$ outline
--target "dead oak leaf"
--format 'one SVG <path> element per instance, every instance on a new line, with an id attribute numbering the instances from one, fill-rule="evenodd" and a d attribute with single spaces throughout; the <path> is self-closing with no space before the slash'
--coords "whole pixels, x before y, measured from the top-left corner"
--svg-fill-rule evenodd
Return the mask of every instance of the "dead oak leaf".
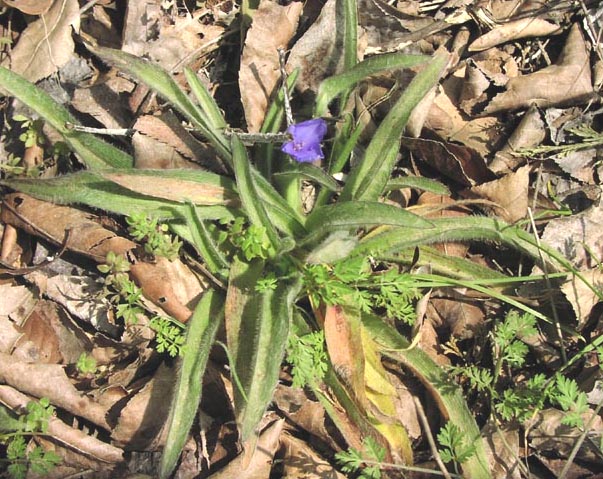
<path id="1" fill-rule="evenodd" d="M 49 10 L 37 20 L 33 22 L 24 30 L 10 56 L 1 65 L 23 76 L 28 80 L 34 83 L 54 73 L 69 61 L 73 54 L 74 48 L 74 42 L 72 38 L 72 28 L 78 32 L 80 25 L 79 6 L 77 0 L 61 0 L 55 2 Z"/>

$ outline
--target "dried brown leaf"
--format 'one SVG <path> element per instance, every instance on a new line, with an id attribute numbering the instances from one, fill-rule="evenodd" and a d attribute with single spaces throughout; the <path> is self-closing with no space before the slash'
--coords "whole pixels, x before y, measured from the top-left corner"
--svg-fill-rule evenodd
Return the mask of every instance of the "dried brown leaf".
<path id="1" fill-rule="evenodd" d="M 302 92 L 310 91 L 316 93 L 321 82 L 327 77 L 339 72 L 343 59 L 343 45 L 341 17 L 336 15 L 336 0 L 328 0 L 324 5 L 318 18 L 295 44 L 291 50 L 287 65 L 289 72 L 299 67 L 300 73 L 296 87 Z"/>
<path id="2" fill-rule="evenodd" d="M 155 450 L 160 446 L 164 445 L 167 431 L 161 432 L 166 422 L 171 401 L 170 399 L 174 388 L 174 369 L 162 363 L 149 381 L 128 400 L 124 407 L 119 410 L 119 417 L 116 424 L 111 433 L 112 439 L 119 445 L 129 450 Z M 112 410 L 110 414 L 114 414 L 118 411 Z"/>
<path id="3" fill-rule="evenodd" d="M 35 307 L 37 300 L 29 288 L 21 285 L 15 285 L 8 283 L 4 283 L 0 285 L 0 317 L 0 352 L 9 353 L 12 349 L 15 343 L 22 333 L 18 328 L 26 319 Z"/>
<path id="4" fill-rule="evenodd" d="M 492 30 L 479 37 L 469 45 L 469 51 L 482 51 L 510 41 L 516 40 L 529 37 L 543 37 L 560 33 L 563 29 L 558 25 L 541 18 L 527 17 L 511 21 L 502 24 L 496 27 Z"/>
<path id="5" fill-rule="evenodd" d="M 41 15 L 47 12 L 56 0 L 3 0 L 2 4 L 3 3 L 10 7 L 15 8 L 26 14 L 31 15 Z"/>
<path id="6" fill-rule="evenodd" d="M 542 242 L 560 251 L 579 271 L 589 270 L 599 266 L 598 262 L 603 256 L 603 207 L 600 203 L 584 211 L 568 217 L 556 218 L 550 221 L 545 228 L 542 237 Z"/>
<path id="7" fill-rule="evenodd" d="M 291 435 L 284 433 L 280 439 L 282 454 L 283 468 L 282 479 L 345 479 L 345 476 L 337 471 L 331 464 L 319 455 L 305 442 Z"/>
<path id="8" fill-rule="evenodd" d="M 109 464 L 123 462 L 123 451 L 115 446 L 103 442 L 92 435 L 86 433 L 76 428 L 72 428 L 56 417 L 49 418 L 47 436 L 57 439 L 61 443 L 83 454 L 105 463 L 105 468 Z M 0 402 L 8 406 L 15 411 L 21 411 L 25 409 L 31 398 L 23 394 L 10 386 L 0 385 Z"/>
<path id="9" fill-rule="evenodd" d="M 556 457 L 567 458 L 575 446 L 579 437 L 583 433 L 580 429 L 562 424 L 562 420 L 567 415 L 563 411 L 551 408 L 539 412 L 534 419 L 530 421 L 527 430 L 531 446 L 535 448 L 541 453 L 553 453 Z M 595 443 L 587 440 L 582 443 L 576 455 L 576 459 L 600 464 L 600 452 L 596 448 Z M 586 425 L 593 418 L 590 429 L 592 435 L 603 432 L 603 422 L 599 416 L 594 416 L 594 411 L 587 411 L 582 416 Z"/>
<path id="10" fill-rule="evenodd" d="M 28 80 L 34 83 L 54 73 L 69 61 L 73 55 L 74 47 L 72 36 L 72 29 L 78 32 L 80 24 L 79 7 L 77 0 L 56 0 L 48 12 L 32 23 L 24 30 L 10 56 L 0 64 L 23 76 Z"/>
<path id="11" fill-rule="evenodd" d="M 248 448 L 221 470 L 209 476 L 212 479 L 252 479 L 269 477 L 273 462 L 274 456 L 278 450 L 279 442 L 283 429 L 284 423 L 284 419 L 278 419 L 264 429 L 257 440 L 257 446 Z"/>
<path id="12" fill-rule="evenodd" d="M 527 161 L 523 156 L 512 153 L 522 148 L 530 148 L 541 144 L 545 137 L 545 129 L 544 122 L 539 111 L 535 106 L 531 106 L 523 116 L 519 124 L 513 132 L 501 150 L 496 153 L 494 158 L 488 167 L 496 174 L 508 173 Z"/>
<path id="13" fill-rule="evenodd" d="M 489 422 L 484 427 L 480 433 L 485 440 L 486 452 L 493 479 L 521 479 L 519 463 L 520 459 L 520 453 L 519 432 L 517 427 L 502 427 Z"/>
<path id="14" fill-rule="evenodd" d="M 296 30 L 299 17 L 303 7 L 303 3 L 293 2 L 286 6 L 282 6 L 275 2 L 263 0 L 253 15 L 253 23 L 247 34 L 242 56 L 239 74 L 239 85 L 248 131 L 253 132 L 259 131 L 271 98 L 280 81 L 279 57 L 277 52 L 279 48 L 286 49 Z"/>
<path id="15" fill-rule="evenodd" d="M 62 244 L 67 230 L 71 231 L 68 243 L 68 249 L 92 258 L 99 262 L 104 262 L 108 252 L 112 251 L 119 255 L 136 247 L 136 243 L 117 235 L 113 232 L 103 227 L 97 222 L 93 220 L 93 216 L 75 208 L 57 205 L 39 200 L 21 193 L 16 193 L 4 196 L 1 220 L 36 236 L 41 236 L 57 244 Z"/>
<path id="16" fill-rule="evenodd" d="M 160 116 L 146 115 L 139 117 L 134 126 L 135 130 L 142 135 L 149 137 L 153 140 L 157 140 L 168 148 L 168 155 L 158 152 L 154 141 L 147 148 L 138 134 L 133 139 L 133 145 L 135 149 L 136 168 L 153 169 L 176 168 L 193 168 L 198 167 L 198 163 L 209 165 L 211 160 L 215 161 L 215 153 L 207 146 L 197 141 L 182 125 L 174 114 L 167 112 Z M 178 162 L 175 158 L 174 149 L 180 158 Z M 171 162 L 166 162 L 167 158 Z"/>
<path id="17" fill-rule="evenodd" d="M 13 356 L 0 352 L 0 382 L 10 386 L 24 393 L 40 398 L 47 397 L 53 405 L 60 407 L 77 416 L 84 417 L 100 427 L 111 429 L 106 418 L 107 409 L 76 389 L 66 375 L 63 366 L 52 364 L 33 364 L 20 361 Z"/>
<path id="18" fill-rule="evenodd" d="M 590 98 L 593 92 L 589 54 L 586 43 L 579 24 L 575 22 L 568 35 L 564 48 L 555 64 L 533 73 L 509 79 L 505 86 L 505 91 L 494 97 L 484 110 L 486 114 L 528 107 L 533 104 L 542 107 L 580 103 Z"/>
<path id="19" fill-rule="evenodd" d="M 590 318 L 591 313 L 595 305 L 601 301 L 598 295 L 584 283 L 584 281 L 576 277 L 572 277 L 561 286 L 562 292 L 570 303 L 575 313 L 578 324 L 578 330 L 580 330 L 586 325 Z M 603 285 L 603 273 L 598 267 L 581 272 L 584 278 L 598 291 L 602 291 Z"/>
<path id="20" fill-rule="evenodd" d="M 510 173 L 499 179 L 478 185 L 471 188 L 468 196 L 486 199 L 500 206 L 494 208 L 494 214 L 509 223 L 514 223 L 526 217 L 528 206 L 528 194 L 530 166 L 526 165 L 514 172 Z"/>
<path id="21" fill-rule="evenodd" d="M 429 132 L 424 132 L 425 138 L 403 138 L 402 143 L 420 158 L 434 168 L 455 181 L 463 185 L 470 186 L 494 179 L 492 173 L 488 170 L 483 158 L 474 149 L 461 145 L 442 140 L 433 135 L 434 139 L 429 139 Z"/>
<path id="22" fill-rule="evenodd" d="M 145 296 L 178 321 L 186 322 L 192 313 L 188 305 L 193 305 L 204 289 L 199 280 L 179 259 L 171 261 L 161 257 L 157 257 L 154 263 L 138 262 L 131 266 L 131 275 L 142 289 Z"/>

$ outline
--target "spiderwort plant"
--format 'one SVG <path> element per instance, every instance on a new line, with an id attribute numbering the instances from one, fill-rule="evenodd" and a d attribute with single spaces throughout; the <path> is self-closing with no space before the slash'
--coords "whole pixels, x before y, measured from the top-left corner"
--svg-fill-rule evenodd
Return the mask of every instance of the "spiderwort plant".
<path id="1" fill-rule="evenodd" d="M 204 370 L 221 321 L 225 322 L 228 355 L 233 376 L 236 418 L 243 442 L 253 441 L 256 428 L 273 397 L 292 322 L 301 323 L 310 331 L 322 322 L 326 302 L 333 301 L 346 312 L 340 316 L 359 332 L 354 339 L 361 360 L 372 361 L 373 380 L 387 379 L 379 359 L 386 344 L 392 360 L 399 361 L 426 383 L 446 416 L 477 444 L 475 455 L 463 463 L 463 473 L 469 477 L 489 477 L 479 430 L 459 391 L 448 388 L 444 372 L 423 352 L 374 314 L 368 314 L 351 301 L 360 286 L 338 265 L 338 261 L 398 255 L 431 242 L 490 238 L 538 259 L 539 251 L 528 234 L 488 218 L 427 220 L 405 210 L 380 201 L 393 171 L 403 129 L 413 108 L 438 81 L 447 59 L 391 53 L 355 64 L 351 59 L 345 72 L 325 80 L 318 93 L 314 119 L 289 126 L 290 139 L 280 150 L 295 159 L 294 169 L 279 174 L 296 175 L 332 192 L 335 200 L 320 202 L 307 215 L 296 207 L 302 191 L 289 189 L 284 198 L 274 186 L 276 174 L 261 174 L 255 166 L 263 158 L 249 158 L 247 149 L 235 134 L 230 139 L 224 134 L 225 122 L 220 109 L 192 71 L 185 72 L 196 103 L 159 66 L 120 51 L 96 48 L 93 53 L 144 82 L 164 98 L 209 141 L 235 178 L 208 172 L 119 170 L 106 171 L 107 166 L 120 167 L 131 164 L 131 157 L 98 139 L 65 129 L 63 123 L 74 119 L 60 105 L 8 70 L 0 68 L 0 84 L 56 127 L 90 171 L 44 180 L 13 179 L 0 181 L 4 185 L 49 201 L 83 204 L 124 215 L 147 212 L 169 223 L 172 230 L 195 247 L 218 285 L 205 294 L 188 323 L 185 350 L 168 423 L 168 435 L 159 477 L 170 477 L 197 412 Z M 322 117 L 336 97 L 345 98 L 359 81 L 382 70 L 423 65 L 379 127 L 356 166 L 350 166 L 349 180 L 342 189 L 326 171 L 310 163 L 325 157 L 321 144 L 328 130 Z M 374 437 L 393 452 L 410 460 L 413 453 L 400 425 L 377 420 L 390 413 L 371 414 L 369 406 L 355 397 L 369 398 L 369 384 L 355 372 L 356 386 L 367 390 L 353 390 L 330 369 L 324 380 L 366 436 Z M 349 156 L 359 131 L 352 128 L 337 134 L 328 153 L 338 168 L 349 165 Z M 225 240 L 224 224 L 248 225 L 236 241 Z M 152 178 L 157 191 L 139 190 L 139 180 Z M 317 279 L 311 285 L 330 285 L 331 291 L 310 291 L 308 277 Z M 304 298 L 314 296 L 313 309 L 301 311 Z M 366 284 L 374 284 L 365 273 L 359 272 Z M 549 255 L 561 264 L 563 259 L 548 250 Z M 380 398 L 387 406 L 391 405 L 391 398 Z M 313 274 L 308 274 L 313 265 L 320 265 Z"/>

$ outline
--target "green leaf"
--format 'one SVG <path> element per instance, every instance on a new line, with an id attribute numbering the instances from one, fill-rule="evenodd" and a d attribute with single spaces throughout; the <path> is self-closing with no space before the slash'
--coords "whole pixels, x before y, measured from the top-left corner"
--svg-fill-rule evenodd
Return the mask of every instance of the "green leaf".
<path id="1" fill-rule="evenodd" d="M 134 192 L 104 178 L 98 174 L 91 172 L 79 172 L 71 175 L 46 179 L 15 178 L 4 180 L 0 180 L 0 184 L 30 195 L 41 200 L 53 202 L 59 204 L 82 204 L 107 211 L 127 216 L 138 214 L 143 214 L 160 219 L 173 219 L 184 220 L 186 204 L 154 198 Z M 205 219 L 234 219 L 233 210 L 227 206 L 204 206 L 198 213 Z M 169 174 L 178 170 L 161 170 Z M 194 176 L 191 172 L 187 172 L 190 179 Z"/>
<path id="2" fill-rule="evenodd" d="M 122 51 L 106 48 L 105 47 L 87 47 L 102 59 L 128 73 L 147 85 L 161 96 L 182 113 L 203 136 L 208 139 L 221 158 L 230 163 L 231 155 L 228 143 L 222 132 L 211 123 L 216 119 L 211 115 L 209 121 L 204 111 L 192 102 L 186 94 L 171 77 L 169 73 L 159 66 L 151 61 L 143 59 Z"/>
<path id="3" fill-rule="evenodd" d="M 385 225 L 394 225 L 406 228 L 429 231 L 433 226 L 432 222 L 398 207 L 378 202 L 360 201 L 352 201 L 323 206 L 315 209 L 307 218 L 306 227 L 310 233 L 304 240 L 304 244 L 314 241 L 337 229 L 349 229 Z"/>
<path id="4" fill-rule="evenodd" d="M 194 204 L 189 203 L 189 208 L 185 209 L 186 220 L 193 240 L 193 245 L 203 259 L 205 264 L 211 273 L 219 277 L 220 280 L 226 281 L 227 277 L 227 271 L 230 265 L 225 257 L 219 249 L 218 246 L 212 237 L 204 222 L 199 216 L 197 209 Z"/>
<path id="5" fill-rule="evenodd" d="M 414 374 L 426 387 L 433 397 L 443 416 L 447 418 L 459 428 L 464 438 L 475 447 L 475 454 L 468 458 L 463 465 L 464 477 L 474 479 L 491 478 L 484 445 L 478 426 L 466 403 L 461 390 L 451 379 L 449 375 L 434 362 L 428 354 L 416 347 L 411 347 L 410 343 L 390 325 L 373 315 L 363 314 L 362 319 L 363 324 L 375 340 L 383 346 L 382 353 L 394 360 L 400 362 Z"/>
<path id="6" fill-rule="evenodd" d="M 184 349 L 184 354 L 180 365 L 176 387 L 172 401 L 168 423 L 168 433 L 162 457 L 159 476 L 163 479 L 168 478 L 174 469 L 187 438 L 197 412 L 202 392 L 202 382 L 210 352 L 218 329 L 224 314 L 224 297 L 210 288 L 204 293 L 195 310 L 189 322 Z"/>
<path id="7" fill-rule="evenodd" d="M 253 178 L 257 192 L 265 208 L 270 220 L 277 229 L 294 238 L 302 238 L 307 232 L 303 224 L 305 220 L 301 215 L 294 211 L 291 207 L 266 179 L 257 170 L 252 169 Z"/>
<path id="8" fill-rule="evenodd" d="M 402 134 L 412 110 L 438 81 L 448 59 L 442 56 L 434 56 L 424 69 L 419 72 L 404 91 L 396 103 L 379 126 L 367 148 L 364 157 L 358 166 L 351 171 L 341 196 L 341 200 L 377 200 L 382 193 L 390 177 L 396 161 Z"/>
<path id="9" fill-rule="evenodd" d="M 80 125 L 78 121 L 71 115 L 67 109 L 43 91 L 19 75 L 3 67 L 0 67 L 0 84 L 2 89 L 18 99 L 43 118 L 50 125 L 62 135 L 65 141 L 78 157 L 88 168 L 93 169 L 112 167 L 119 168 L 131 167 L 133 163 L 132 157 L 119 149 L 88 133 L 76 131 L 67 128 L 66 124 Z"/>
<path id="10" fill-rule="evenodd" d="M 242 440 L 245 441 L 251 437 L 272 399 L 274 389 L 277 385 L 281 363 L 284 357 L 292 311 L 292 305 L 299 287 L 299 281 L 279 281 L 275 289 L 267 289 L 260 292 L 254 288 L 264 271 L 264 263 L 256 260 L 249 264 L 234 259 L 231 271 L 229 288 L 227 296 L 226 326 L 228 345 L 234 364 L 230 364 L 240 381 L 242 389 L 234 387 L 236 416 Z"/>
<path id="11" fill-rule="evenodd" d="M 540 253 L 543 252 L 550 273 L 558 271 L 560 265 L 579 275 L 571 265 L 559 252 L 544 246 L 538 246 L 533 236 L 518 228 L 507 224 L 499 220 L 481 216 L 472 216 L 459 218 L 441 218 L 431 219 L 432 229 L 416 229 L 384 228 L 362 239 L 359 245 L 352 254 L 357 255 L 373 254 L 378 256 L 391 254 L 421 245 L 445 242 L 474 241 L 490 241 L 499 243 L 523 253 L 536 260 L 540 261 Z"/>
<path id="12" fill-rule="evenodd" d="M 189 68 L 184 69 L 185 76 L 193 94 L 195 95 L 199 106 L 205 115 L 205 120 L 207 127 L 217 131 L 225 129 L 228 125 L 227 125 L 222 112 L 212 96 L 201 82 L 196 74 Z"/>
<path id="13" fill-rule="evenodd" d="M 322 82 L 319 88 L 313 117 L 318 117 L 324 115 L 330 102 L 336 97 L 354 85 L 370 76 L 381 72 L 398 68 L 408 68 L 426 63 L 432 59 L 430 57 L 421 55 L 410 55 L 396 52 L 371 57 L 357 64 L 345 72 L 328 78 Z"/>
<path id="14" fill-rule="evenodd" d="M 439 182 L 434 180 L 422 177 L 407 176 L 403 177 L 399 177 L 388 181 L 385 187 L 385 191 L 389 191 L 406 188 L 411 188 L 430 192 L 442 195 L 449 195 L 450 191 L 446 186 Z"/>
<path id="15" fill-rule="evenodd" d="M 294 163 L 290 169 L 273 174 L 273 178 L 284 177 L 288 177 L 286 176 L 304 178 L 313 181 L 331 191 L 338 191 L 340 188 L 336 180 L 331 176 L 325 173 L 324 170 L 314 165 L 307 163 Z"/>
<path id="16" fill-rule="evenodd" d="M 249 162 L 244 146 L 237 136 L 233 135 L 231 139 L 231 146 L 233 153 L 233 165 L 238 188 L 242 205 L 251 223 L 258 226 L 265 228 L 267 234 L 270 242 L 274 250 L 278 250 L 279 244 L 279 238 L 273 224 L 270 220 L 256 189 L 252 174 L 252 167 Z"/>

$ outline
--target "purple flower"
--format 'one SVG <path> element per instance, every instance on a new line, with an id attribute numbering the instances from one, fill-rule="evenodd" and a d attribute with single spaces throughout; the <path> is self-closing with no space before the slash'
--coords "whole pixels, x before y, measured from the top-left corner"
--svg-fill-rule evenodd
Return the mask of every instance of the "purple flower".
<path id="1" fill-rule="evenodd" d="M 327 126 L 325 121 L 320 118 L 308 120 L 288 127 L 287 131 L 293 139 L 282 146 L 281 150 L 294 158 L 297 162 L 310 162 L 324 158 L 320 143 L 327 131 Z"/>

